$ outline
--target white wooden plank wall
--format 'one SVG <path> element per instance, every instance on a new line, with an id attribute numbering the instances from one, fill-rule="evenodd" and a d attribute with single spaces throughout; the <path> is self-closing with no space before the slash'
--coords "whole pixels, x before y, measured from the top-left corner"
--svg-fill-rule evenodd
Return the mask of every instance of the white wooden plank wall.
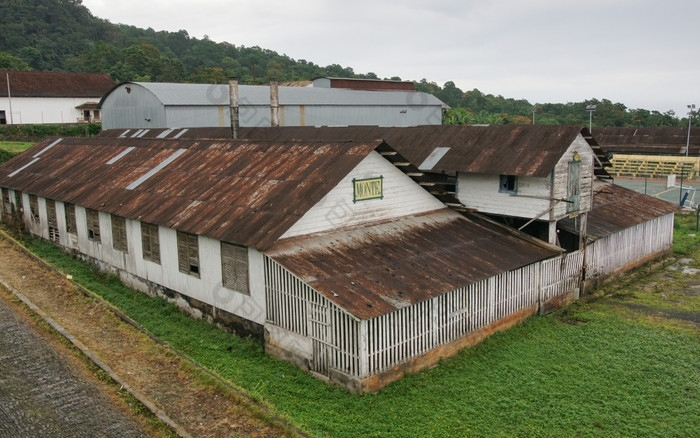
<path id="1" fill-rule="evenodd" d="M 284 268 L 272 259 L 265 257 L 266 310 L 268 322 L 300 335 L 307 336 L 312 340 L 314 356 L 311 365 L 312 370 L 326 374 L 330 367 L 355 376 L 360 374 L 359 355 L 359 335 L 360 325 L 359 321 L 345 312 Z"/>
<path id="2" fill-rule="evenodd" d="M 594 242 L 587 247 L 586 260 L 587 264 L 586 279 L 592 279 L 612 273 L 618 268 L 654 253 L 671 247 L 673 240 L 674 213 L 667 215 L 642 223 Z"/>
<path id="3" fill-rule="evenodd" d="M 578 251 L 501 274 L 440 296 L 367 321 L 358 321 L 269 258 L 265 262 L 268 322 L 312 339 L 314 355 L 311 366 L 315 372 L 327 373 L 329 366 L 356 377 L 366 377 L 391 368 L 442 345 L 459 339 L 472 332 L 537 303 L 577 288 L 583 256 L 582 252 Z M 365 346 L 361 338 L 362 324 L 366 324 Z M 366 351 L 366 367 L 362 367 L 361 351 Z"/>
<path id="4" fill-rule="evenodd" d="M 563 254 L 555 258 L 545 260 L 541 262 L 542 267 L 541 274 L 542 301 L 546 301 L 564 293 L 578 288 L 583 264 L 583 251 L 579 250 L 571 253 Z"/>
<path id="5" fill-rule="evenodd" d="M 546 295 L 550 298 L 577 288 L 584 253 L 580 252 L 563 255 L 551 260 L 534 264 L 490 278 L 419 304 L 368 321 L 368 333 L 369 375 L 376 374 L 439 346 L 459 339 L 470 333 L 537 303 L 540 298 L 541 290 L 547 289 Z"/>

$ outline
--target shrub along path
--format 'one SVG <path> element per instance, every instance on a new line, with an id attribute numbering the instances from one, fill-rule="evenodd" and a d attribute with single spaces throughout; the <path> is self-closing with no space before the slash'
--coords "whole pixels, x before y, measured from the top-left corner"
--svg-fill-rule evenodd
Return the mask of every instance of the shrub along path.
<path id="1" fill-rule="evenodd" d="M 47 268 L 22 251 L 2 234 L 0 240 L 0 278 L 11 288 L 25 296 L 43 312 L 64 328 L 101 361 L 107 364 L 121 380 L 143 396 L 172 420 L 180 435 L 203 437 L 242 436 L 263 437 L 294 436 L 293 432 L 258 406 L 201 372 L 184 359 L 116 316 L 96 300 L 85 296 L 73 284 Z M 2 291 L 0 298 L 8 299 L 11 295 L 6 291 Z M 84 412 L 87 417 L 94 412 Z"/>

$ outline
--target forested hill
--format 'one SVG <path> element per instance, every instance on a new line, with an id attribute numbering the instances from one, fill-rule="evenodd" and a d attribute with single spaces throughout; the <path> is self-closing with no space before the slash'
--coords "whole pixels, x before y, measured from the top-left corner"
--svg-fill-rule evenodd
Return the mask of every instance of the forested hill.
<path id="1" fill-rule="evenodd" d="M 118 82 L 130 80 L 162 82 L 224 83 L 229 76 L 237 76 L 242 83 L 250 84 L 267 83 L 272 76 L 284 81 L 306 80 L 321 76 L 367 78 L 377 78 L 373 73 L 358 74 L 351 68 L 334 64 L 323 67 L 302 59 L 294 60 L 286 55 L 258 47 L 246 47 L 227 42 L 217 43 L 206 38 L 200 39 L 189 36 L 186 30 L 169 32 L 111 23 L 93 16 L 80 0 L 0 0 L 0 69 L 81 72 L 107 72 Z M 534 105 L 525 100 L 517 100 L 482 93 L 478 90 L 463 91 L 450 81 L 442 86 L 424 79 L 416 83 L 417 89 L 434 94 L 453 109 L 446 114 L 445 123 L 531 123 Z M 687 122 L 677 119 L 672 112 L 662 113 L 640 109 L 629 110 L 621 103 L 593 99 L 585 102 L 543 104 L 536 106 L 536 123 L 587 123 L 586 104 L 596 103 L 595 126 L 676 126 Z"/>

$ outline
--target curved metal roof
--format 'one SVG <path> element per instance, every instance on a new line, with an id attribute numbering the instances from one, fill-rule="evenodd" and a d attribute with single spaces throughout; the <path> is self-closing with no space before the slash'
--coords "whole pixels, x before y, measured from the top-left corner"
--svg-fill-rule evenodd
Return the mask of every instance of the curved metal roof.
<path id="1" fill-rule="evenodd" d="M 279 86 L 279 105 L 354 105 L 423 106 L 429 105 L 444 106 L 443 102 L 429 94 L 416 91 L 372 91 L 332 88 L 302 87 L 293 87 Z M 100 103 L 102 106 L 109 98 L 109 94 L 122 86 L 138 87 L 152 94 L 165 106 L 186 106 L 229 105 L 229 93 L 227 84 L 190 84 L 139 82 L 127 82 L 118 85 L 105 95 Z M 270 87 L 265 85 L 239 85 L 239 106 L 255 105 L 270 106 Z"/>

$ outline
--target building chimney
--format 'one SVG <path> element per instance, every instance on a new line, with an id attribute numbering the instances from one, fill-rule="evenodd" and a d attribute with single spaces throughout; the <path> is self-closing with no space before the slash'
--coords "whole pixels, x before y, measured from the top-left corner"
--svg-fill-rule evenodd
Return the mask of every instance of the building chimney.
<path id="1" fill-rule="evenodd" d="M 231 77 L 229 81 L 230 112 L 231 134 L 232 139 L 239 139 L 239 109 L 238 86 L 238 81 L 236 77 Z"/>
<path id="2" fill-rule="evenodd" d="M 270 83 L 270 94 L 271 116 L 271 127 L 279 127 L 279 93 L 278 82 L 276 78 L 271 78 Z"/>

